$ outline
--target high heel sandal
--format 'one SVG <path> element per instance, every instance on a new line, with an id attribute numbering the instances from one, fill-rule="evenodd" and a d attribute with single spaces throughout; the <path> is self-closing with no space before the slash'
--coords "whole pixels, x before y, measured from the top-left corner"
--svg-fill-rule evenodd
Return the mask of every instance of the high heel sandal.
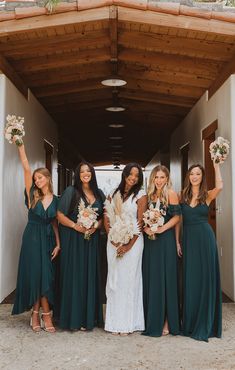
<path id="1" fill-rule="evenodd" d="M 43 330 L 50 333 L 54 333 L 56 330 L 54 326 L 53 327 L 53 323 L 52 326 L 46 326 L 43 316 L 48 316 L 50 315 L 51 317 L 51 312 L 42 312 L 41 316 L 42 315 L 41 325 Z"/>
<path id="2" fill-rule="evenodd" d="M 39 311 L 32 310 L 30 320 L 30 326 L 35 333 L 36 331 L 36 333 L 41 331 L 41 327 L 42 326 L 38 325 L 33 326 L 33 314 L 39 314 Z M 40 322 L 40 317 L 39 320 Z"/>

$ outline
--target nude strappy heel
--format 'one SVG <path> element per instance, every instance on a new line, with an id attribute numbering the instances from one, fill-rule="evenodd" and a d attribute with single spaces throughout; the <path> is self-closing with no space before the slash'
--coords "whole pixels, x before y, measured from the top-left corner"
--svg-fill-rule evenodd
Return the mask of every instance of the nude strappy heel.
<path id="1" fill-rule="evenodd" d="M 32 310 L 30 320 L 30 326 L 34 332 L 39 332 L 41 331 L 41 327 L 42 326 L 38 325 L 33 326 L 33 314 L 39 314 L 39 311 Z"/>
<path id="2" fill-rule="evenodd" d="M 48 316 L 50 315 L 51 317 L 51 312 L 42 312 L 41 316 L 42 315 L 41 325 L 43 330 L 50 333 L 54 333 L 56 330 L 54 326 L 53 325 L 51 326 L 46 326 L 45 322 L 43 318 L 43 316 Z"/>

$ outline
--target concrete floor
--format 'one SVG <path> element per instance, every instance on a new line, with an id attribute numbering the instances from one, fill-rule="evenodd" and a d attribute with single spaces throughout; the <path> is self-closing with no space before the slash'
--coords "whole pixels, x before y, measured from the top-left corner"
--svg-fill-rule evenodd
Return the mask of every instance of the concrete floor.
<path id="1" fill-rule="evenodd" d="M 12 306 L 8 304 L 0 304 L 0 369 L 13 370 L 29 370 L 33 369 L 48 370 L 71 370 L 75 369 L 88 370 L 94 369 L 111 370 L 124 370 L 129 369 L 140 370 L 144 369 L 155 370 L 169 369 L 198 370 L 228 370 L 235 369 L 235 304 L 227 303 L 223 305 L 223 339 L 211 339 L 208 343 L 195 341 L 189 338 L 168 336 L 160 338 L 149 338 L 136 333 L 126 337 L 116 337 L 105 332 L 101 329 L 96 329 L 91 332 L 74 332 L 58 331 L 54 334 L 49 334 L 43 331 L 35 335 L 28 325 L 29 313 L 12 317 L 10 314 Z"/>

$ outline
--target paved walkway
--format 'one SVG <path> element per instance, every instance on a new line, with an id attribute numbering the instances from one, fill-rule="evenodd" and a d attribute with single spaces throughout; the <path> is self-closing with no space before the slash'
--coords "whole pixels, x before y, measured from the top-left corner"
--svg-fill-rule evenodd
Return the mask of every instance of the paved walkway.
<path id="1" fill-rule="evenodd" d="M 141 336 L 138 332 L 127 337 L 116 337 L 109 334 L 100 329 L 96 329 L 91 332 L 74 332 L 58 331 L 54 334 L 49 334 L 43 331 L 36 334 L 28 327 L 29 313 L 13 317 L 9 315 L 12 306 L 8 304 L 0 305 L 0 369 L 13 370 L 71 370 L 75 369 L 88 370 L 98 369 L 103 370 L 140 370 L 144 369 L 153 370 L 171 369 L 178 370 L 230 370 L 235 369 L 235 304 L 229 303 L 223 305 L 223 339 L 211 339 L 209 343 L 201 342 L 178 336 L 170 336 L 159 338 L 152 338 Z"/>

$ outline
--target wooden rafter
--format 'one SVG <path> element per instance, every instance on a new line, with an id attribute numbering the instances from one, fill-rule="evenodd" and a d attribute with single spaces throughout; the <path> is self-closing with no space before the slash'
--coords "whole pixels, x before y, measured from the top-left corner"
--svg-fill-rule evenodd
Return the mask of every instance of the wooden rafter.
<path id="1" fill-rule="evenodd" d="M 15 71 L 5 58 L 2 56 L 0 56 L 0 71 L 6 75 L 9 79 L 23 95 L 27 98 L 28 98 L 28 89 L 27 87 L 22 80 Z"/>

